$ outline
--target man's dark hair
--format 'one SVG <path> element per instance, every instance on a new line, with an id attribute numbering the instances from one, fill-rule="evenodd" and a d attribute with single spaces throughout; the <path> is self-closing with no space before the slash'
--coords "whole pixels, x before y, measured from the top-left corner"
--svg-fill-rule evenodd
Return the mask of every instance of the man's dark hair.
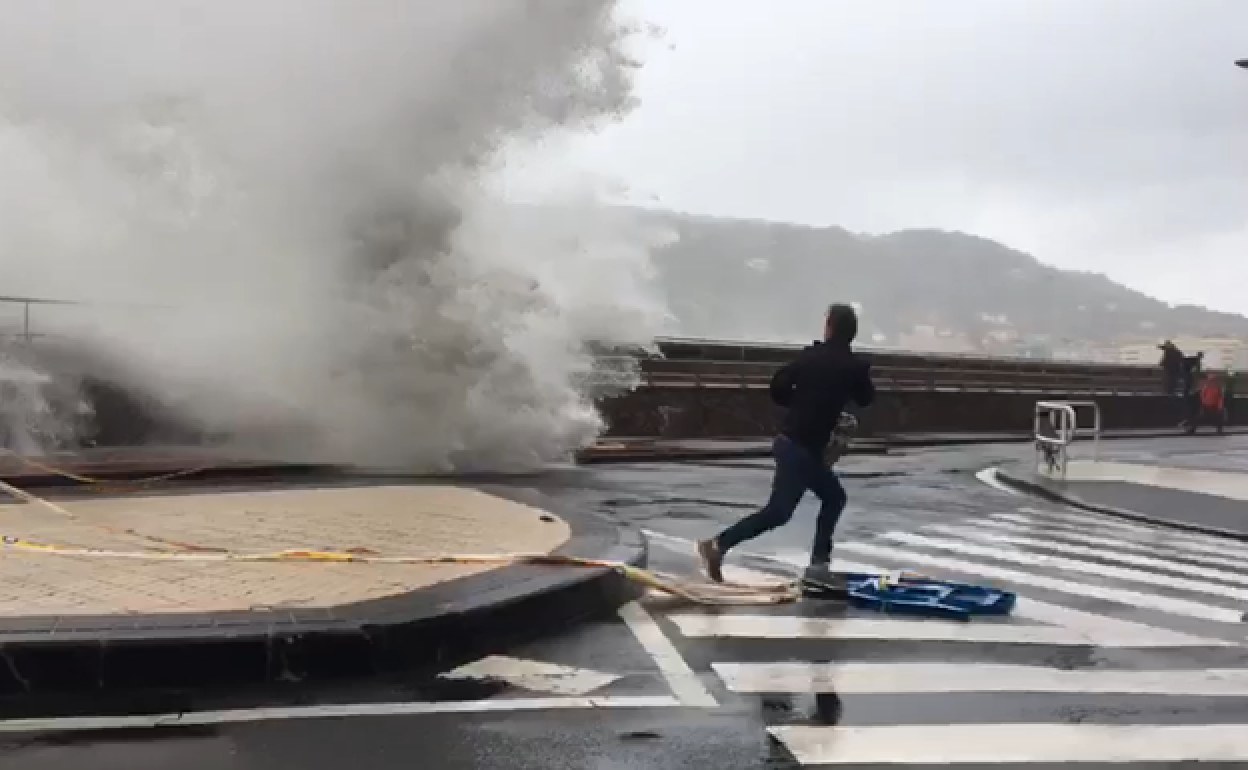
<path id="1" fill-rule="evenodd" d="M 840 303 L 829 305 L 826 318 L 832 323 L 832 340 L 848 344 L 852 342 L 856 336 L 858 328 L 858 320 L 856 312 L 851 305 Z"/>

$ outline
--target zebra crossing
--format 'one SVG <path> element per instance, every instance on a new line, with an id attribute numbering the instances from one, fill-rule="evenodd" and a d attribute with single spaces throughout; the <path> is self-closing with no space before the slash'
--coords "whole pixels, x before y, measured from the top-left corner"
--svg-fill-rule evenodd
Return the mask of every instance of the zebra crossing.
<path id="1" fill-rule="evenodd" d="M 938 520 L 907 531 L 887 531 L 837 544 L 834 568 L 850 571 L 912 570 L 949 579 L 988 583 L 1019 592 L 1019 602 L 1012 617 L 964 622 L 893 617 L 809 601 L 780 611 L 672 609 L 655 615 L 694 669 L 728 698 L 835 697 L 844 707 L 835 724 L 769 720 L 768 731 L 799 766 L 893 764 L 1213 761 L 1248 764 L 1248 622 L 1248 544 L 1069 511 L 1024 507 L 972 518 Z M 773 580 L 804 565 L 802 552 L 740 553 L 725 572 L 736 580 Z M 690 542 L 652 531 L 651 547 L 688 553 Z"/>

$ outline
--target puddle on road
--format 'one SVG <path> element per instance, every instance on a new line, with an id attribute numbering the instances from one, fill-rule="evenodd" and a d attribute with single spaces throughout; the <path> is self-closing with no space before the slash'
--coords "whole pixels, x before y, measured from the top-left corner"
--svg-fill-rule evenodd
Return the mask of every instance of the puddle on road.
<path id="1" fill-rule="evenodd" d="M 198 741 L 216 739 L 220 734 L 219 728 L 211 726 L 175 726 L 154 729 L 150 727 L 70 731 L 43 733 L 10 741 L 0 742 L 0 752 L 17 752 L 39 748 L 61 748 L 98 746 L 104 744 L 127 744 L 184 741 Z"/>
<path id="2" fill-rule="evenodd" d="M 714 499 L 671 497 L 655 497 L 657 498 L 634 499 L 609 499 L 602 502 L 604 506 L 616 508 L 667 505 L 697 505 L 713 507 L 722 507 L 738 509 L 756 507 L 756 503 L 745 503 Z"/>
<path id="3" fill-rule="evenodd" d="M 433 702 L 468 701 L 489 699 L 515 689 L 512 685 L 500 680 L 490 679 L 454 679 L 432 678 L 406 684 L 403 689 L 415 700 Z"/>

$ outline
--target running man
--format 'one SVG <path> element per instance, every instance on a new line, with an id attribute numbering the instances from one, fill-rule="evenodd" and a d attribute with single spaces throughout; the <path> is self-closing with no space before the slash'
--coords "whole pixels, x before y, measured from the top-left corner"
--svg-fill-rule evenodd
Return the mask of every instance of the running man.
<path id="1" fill-rule="evenodd" d="M 807 490 L 812 491 L 821 501 L 807 579 L 830 586 L 833 579 L 829 569 L 834 531 L 848 499 L 842 484 L 825 457 L 833 432 L 844 409 L 851 401 L 864 408 L 874 401 L 875 389 L 870 377 L 870 363 L 854 354 L 850 346 L 857 333 L 858 319 L 853 307 L 834 303 L 826 313 L 823 342 L 815 342 L 774 375 L 770 388 L 772 400 L 788 410 L 780 433 L 773 442 L 775 469 L 770 497 L 764 508 L 736 523 L 712 539 L 699 542 L 698 549 L 706 573 L 714 582 L 722 582 L 722 561 L 729 549 L 787 523 Z"/>

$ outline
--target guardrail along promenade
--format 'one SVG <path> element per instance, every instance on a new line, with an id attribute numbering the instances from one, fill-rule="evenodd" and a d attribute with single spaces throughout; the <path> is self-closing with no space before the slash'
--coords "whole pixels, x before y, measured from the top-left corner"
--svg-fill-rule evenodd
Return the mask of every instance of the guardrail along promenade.
<path id="1" fill-rule="evenodd" d="M 939 354 L 867 349 L 880 395 L 876 404 L 861 415 L 861 436 L 904 433 L 981 433 L 1030 435 L 1034 404 L 1040 400 L 1094 400 L 1101 409 L 1108 430 L 1173 428 L 1184 415 L 1180 401 L 1163 393 L 1161 372 L 1158 366 L 1109 365 L 1035 359 Z M 658 341 L 656 354 L 631 356 L 640 362 L 641 386 L 633 391 L 599 400 L 611 436 L 682 438 L 763 437 L 774 433 L 779 410 L 771 403 L 767 389 L 774 371 L 795 356 L 802 346 L 671 338 Z M 610 359 L 630 356 L 604 356 L 604 369 L 612 369 Z"/>
<path id="2" fill-rule="evenodd" d="M 865 350 L 865 354 L 873 361 L 873 376 L 880 389 L 900 391 L 947 391 L 1047 393 L 1106 395 L 1158 395 L 1161 391 L 1160 369 L 1146 366 L 1092 364 L 1046 360 Z M 794 357 L 801 346 L 792 345 L 735 343 L 706 340 L 664 339 L 659 342 L 659 356 L 640 356 L 643 385 L 649 388 L 728 388 L 765 389 L 777 368 Z"/>
<path id="3" fill-rule="evenodd" d="M 1182 417 L 1181 403 L 1162 393 L 1159 367 L 1093 364 L 1032 359 L 938 354 L 866 349 L 881 398 L 861 417 L 861 435 L 892 433 L 1028 432 L 1036 400 L 1096 400 L 1102 409 L 1107 429 L 1173 427 Z M 609 382 L 613 373 L 640 363 L 641 386 L 622 394 L 618 388 L 604 388 L 597 400 L 611 436 L 692 438 L 759 437 L 773 434 L 778 414 L 766 391 L 774 372 L 797 354 L 802 346 L 698 339 L 663 338 L 653 354 L 613 351 L 599 354 L 600 374 Z M 73 327 L 68 318 L 47 318 L 44 323 L 31 315 L 85 313 L 88 320 L 102 309 L 133 311 L 136 307 L 87 304 L 57 300 L 0 296 L 0 338 L 30 349 L 38 361 L 42 339 Z M 134 428 L 160 422 L 136 395 L 111 392 L 110 401 L 94 404 L 101 427 L 97 441 L 104 445 L 143 442 L 142 435 L 159 427 Z"/>

